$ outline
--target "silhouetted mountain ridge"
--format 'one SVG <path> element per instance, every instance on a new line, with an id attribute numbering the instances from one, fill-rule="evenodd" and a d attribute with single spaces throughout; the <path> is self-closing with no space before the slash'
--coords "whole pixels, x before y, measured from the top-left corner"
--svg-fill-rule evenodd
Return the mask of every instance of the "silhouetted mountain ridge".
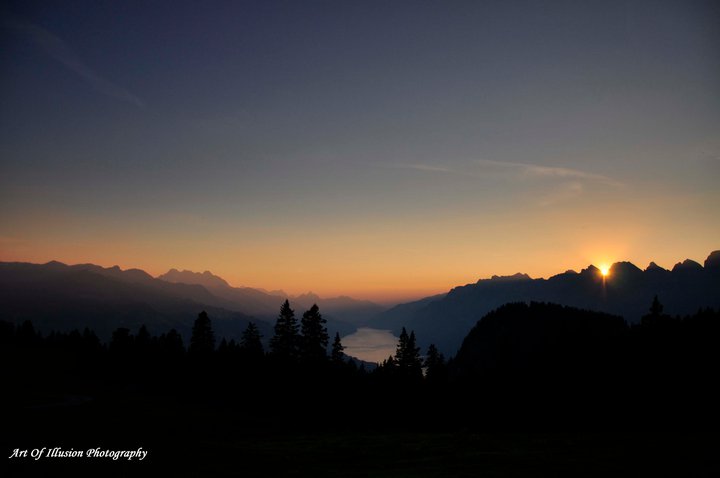
<path id="1" fill-rule="evenodd" d="M 286 297 L 247 287 L 232 287 L 223 279 L 207 271 L 200 273 L 172 269 L 158 279 L 139 269 L 122 269 L 118 266 L 104 267 L 93 264 L 66 265 L 55 260 L 44 264 L 14 263 L 0 263 L 0 304 L 3 308 L 2 316 L 11 321 L 32 320 L 42 330 L 92 327 L 102 336 L 121 326 L 136 329 L 144 323 L 151 331 L 175 328 L 186 336 L 193 320 L 201 310 L 206 310 L 218 322 L 217 331 L 222 336 L 237 337 L 252 317 L 267 340 L 272 334 L 272 328 L 281 305 Z M 317 302 L 326 319 L 329 332 L 345 335 L 356 330 L 353 320 L 366 320 L 384 309 L 368 301 L 360 301 L 347 297 L 322 299 L 313 294 L 306 294 L 297 298 L 290 298 L 298 316 Z"/>
<path id="2" fill-rule="evenodd" d="M 363 323 L 383 311 L 384 307 L 369 301 L 356 299 L 346 296 L 342 296 L 331 298 L 323 298 L 311 292 L 295 296 L 278 294 L 280 291 L 269 292 L 249 287 L 233 287 L 226 281 L 208 271 L 200 273 L 185 270 L 181 272 L 176 269 L 172 269 L 165 274 L 161 275 L 158 279 L 175 283 L 198 284 L 205 287 L 213 294 L 229 302 L 229 307 L 257 316 L 266 320 L 274 320 L 283 301 L 287 298 L 295 310 L 307 310 L 314 304 L 318 305 L 326 319 L 337 323 L 335 328 L 340 329 L 342 333 L 348 333 L 354 326 L 342 328 L 341 323 L 354 324 Z"/>
<path id="3" fill-rule="evenodd" d="M 106 268 L 90 264 L 67 265 L 54 261 L 47 264 L 0 263 L 0 312 L 2 319 L 17 323 L 30 319 L 41 331 L 93 328 L 102 338 L 107 338 L 112 331 L 119 327 L 126 327 L 135 330 L 144 324 L 152 332 L 161 333 L 173 328 L 188 338 L 193 322 L 201 310 L 205 310 L 212 316 L 218 335 L 237 339 L 252 318 L 247 315 L 218 306 L 221 301 L 199 285 L 175 284 L 158 280 L 138 269 L 122 270 L 117 266 Z M 268 325 L 258 324 L 263 334 L 269 335 L 271 330 Z"/>
<path id="4" fill-rule="evenodd" d="M 580 361 L 583 366 L 600 361 L 607 363 L 618 350 L 607 345 L 616 343 L 628 329 L 623 318 L 603 313 L 587 311 L 559 305 L 532 302 L 528 304 L 523 302 L 506 304 L 488 313 L 473 327 L 464 339 L 453 364 L 458 374 L 476 376 L 499 374 L 516 379 L 519 374 L 534 376 L 577 366 Z"/>
<path id="5" fill-rule="evenodd" d="M 445 354 L 454 355 L 463 338 L 482 316 L 506 303 L 517 302 L 548 302 L 621 316 L 631 323 L 637 322 L 646 311 L 654 296 L 658 295 L 667 313 L 673 315 L 694 313 L 701 307 L 720 307 L 720 251 L 713 251 L 705 262 L 711 267 L 704 267 L 693 260 L 686 260 L 674 266 L 671 272 L 651 263 L 645 271 L 629 262 L 617 262 L 611 266 L 608 276 L 604 278 L 597 267 L 591 265 L 577 273 L 571 270 L 545 279 L 532 279 L 522 274 L 516 274 L 509 280 L 497 276 L 462 286 L 455 287 L 446 294 L 396 306 L 378 316 L 370 325 L 377 328 L 391 329 L 397 334 L 403 327 L 416 332 L 419 342 L 425 346 L 433 341 Z"/>
<path id="6" fill-rule="evenodd" d="M 508 276 L 502 276 L 494 275 L 489 279 L 482 279 L 478 280 L 478 283 L 484 281 L 504 282 L 508 282 L 524 280 L 532 280 L 530 276 L 524 273 L 518 273 Z"/>
<path id="7" fill-rule="evenodd" d="M 205 288 L 215 296 L 224 300 L 227 307 L 268 320 L 276 315 L 284 298 L 275 296 L 247 287 L 231 287 L 227 281 L 207 271 L 200 273 L 186 270 L 180 271 L 172 269 L 157 278 L 161 281 L 176 284 L 198 285 Z"/>
<path id="8" fill-rule="evenodd" d="M 718 271 L 720 270 L 720 250 L 716 251 L 713 251 L 704 262 L 704 268 L 707 269 Z"/>

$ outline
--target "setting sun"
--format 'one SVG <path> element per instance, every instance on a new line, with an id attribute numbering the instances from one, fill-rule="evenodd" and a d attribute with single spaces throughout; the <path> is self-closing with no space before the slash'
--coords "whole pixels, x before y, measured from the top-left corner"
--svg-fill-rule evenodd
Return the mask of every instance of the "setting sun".
<path id="1" fill-rule="evenodd" d="M 599 269 L 603 277 L 607 277 L 609 273 L 610 269 L 611 268 L 607 265 L 601 265 L 600 264 Z"/>

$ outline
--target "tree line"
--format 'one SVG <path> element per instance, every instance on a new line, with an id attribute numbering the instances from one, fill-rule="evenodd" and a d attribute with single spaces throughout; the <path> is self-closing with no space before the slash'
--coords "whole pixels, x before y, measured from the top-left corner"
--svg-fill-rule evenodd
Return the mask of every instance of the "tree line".
<path id="1" fill-rule="evenodd" d="M 639 324 L 630 326 L 619 317 L 549 304 L 508 304 L 484 316 L 466 338 L 457 355 L 448 360 L 431 344 L 423 357 L 413 331 L 401 330 L 395 354 L 370 371 L 344 353 L 339 333 L 331 342 L 321 310 L 315 304 L 298 319 L 288 300 L 282 304 L 266 351 L 259 329 L 250 322 L 238 341 L 216 337 L 210 316 L 203 311 L 196 318 L 188 345 L 176 330 L 152 336 L 144 325 L 135 334 L 126 328 L 117 328 L 106 345 L 90 330 L 40 334 L 29 321 L 19 325 L 0 321 L 0 364 L 9 389 L 23 392 L 16 396 L 19 405 L 24 405 L 28 395 L 84 394 L 91 397 L 156 396 L 191 404 L 215 403 L 233 409 L 257 410 L 257 419 L 319 423 L 351 410 L 358 423 L 374 423 L 384 420 L 405 425 L 417 423 L 417 414 L 422 414 L 424 424 L 473 423 L 491 424 L 530 423 L 534 420 L 567 424 L 591 419 L 598 423 L 617 423 L 618 417 L 641 416 L 650 421 L 662 416 L 665 424 L 699 417 L 711 424 L 718 411 L 713 379 L 720 370 L 720 312 L 708 309 L 683 318 L 666 315 L 657 296 Z M 397 414 L 399 405 L 411 413 Z M 628 408 L 627 403 L 637 403 L 637 408 Z"/>
<path id="2" fill-rule="evenodd" d="M 195 319 L 188 345 L 174 328 L 159 335 L 151 335 L 146 326 L 141 326 L 135 333 L 126 327 L 117 327 L 106 344 L 90 329 L 61 332 L 53 331 L 45 335 L 36 330 L 30 320 L 17 325 L 0 320 L 0 349 L 9 379 L 29 389 L 50 385 L 68 389 L 89 380 L 104 384 L 138 384 L 145 390 L 173 393 L 183 389 L 186 383 L 202 387 L 202 394 L 217 390 L 239 392 L 244 386 L 277 388 L 281 383 L 296 384 L 300 381 L 318 386 L 322 381 L 333 381 L 345 385 L 356 384 L 360 387 L 371 382 L 401 381 L 405 383 L 422 383 L 424 367 L 431 382 L 447 364 L 434 346 L 430 347 L 427 360 L 422 359 L 414 334 L 402 330 L 396 353 L 372 370 L 367 370 L 364 363 L 346 355 L 338 332 L 330 342 L 325 320 L 316 304 L 303 313 L 299 321 L 287 299 L 281 306 L 267 350 L 263 344 L 263 337 L 255 323 L 250 321 L 238 340 L 217 337 L 208 314 L 202 310 Z M 227 376 L 239 379 L 229 381 Z"/>

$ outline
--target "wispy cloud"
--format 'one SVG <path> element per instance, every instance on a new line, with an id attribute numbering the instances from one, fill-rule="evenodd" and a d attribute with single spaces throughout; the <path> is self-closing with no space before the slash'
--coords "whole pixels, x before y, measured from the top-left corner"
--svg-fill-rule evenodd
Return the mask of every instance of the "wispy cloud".
<path id="1" fill-rule="evenodd" d="M 448 167 L 429 165 L 425 164 L 411 163 L 392 163 L 387 165 L 389 167 L 403 169 L 410 169 L 414 170 L 427 172 L 448 173 L 454 173 L 458 172 Z"/>
<path id="2" fill-rule="evenodd" d="M 420 163 L 392 163 L 385 166 L 389 167 L 414 170 L 429 173 L 434 173 L 487 179 L 493 177 L 505 178 L 536 190 L 535 203 L 541 207 L 548 207 L 575 199 L 595 187 L 624 188 L 624 183 L 607 176 L 572 168 L 551 166 L 544 166 L 527 163 L 486 160 L 471 160 L 453 168 L 445 165 L 436 165 Z"/>
<path id="3" fill-rule="evenodd" d="M 481 176 L 489 169 L 513 175 L 539 179 L 544 178 L 556 178 L 562 180 L 575 180 L 574 184 L 580 184 L 580 182 L 593 182 L 615 187 L 624 186 L 621 182 L 607 176 L 588 172 L 572 168 L 544 166 L 526 163 L 486 160 L 474 160 L 472 164 L 479 166 L 481 170 L 467 167 L 458 168 L 420 163 L 392 163 L 385 165 L 393 168 L 408 169 L 432 173 L 457 174 L 465 176 Z"/>
<path id="4" fill-rule="evenodd" d="M 542 207 L 548 207 L 560 203 L 568 201 L 583 194 L 585 187 L 580 181 L 568 181 L 561 184 L 552 191 L 545 194 L 539 197 L 537 204 Z"/>
<path id="5" fill-rule="evenodd" d="M 119 85 L 106 78 L 82 61 L 72 48 L 61 38 L 48 30 L 37 25 L 25 22 L 13 17 L 7 17 L 3 22 L 4 26 L 16 32 L 36 45 L 47 54 L 83 79 L 87 83 L 102 94 L 133 104 L 140 108 L 144 108 L 144 102 L 138 97 Z"/>
<path id="6" fill-rule="evenodd" d="M 515 171 L 526 176 L 541 178 L 553 178 L 582 180 L 595 182 L 617 187 L 622 186 L 622 183 L 610 177 L 602 175 L 571 168 L 542 166 L 525 163 L 484 160 L 475 160 L 479 164 L 485 166 Z"/>

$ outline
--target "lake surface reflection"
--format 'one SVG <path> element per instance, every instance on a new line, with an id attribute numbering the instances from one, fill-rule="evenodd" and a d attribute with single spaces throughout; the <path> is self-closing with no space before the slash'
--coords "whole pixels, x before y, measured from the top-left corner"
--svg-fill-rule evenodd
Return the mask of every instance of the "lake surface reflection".
<path id="1" fill-rule="evenodd" d="M 386 359 L 391 355 L 395 355 L 398 339 L 398 337 L 394 336 L 390 330 L 377 329 L 364 327 L 358 329 L 355 333 L 344 336 L 341 340 L 345 348 L 344 352 L 348 355 L 369 362 L 379 363 Z"/>

